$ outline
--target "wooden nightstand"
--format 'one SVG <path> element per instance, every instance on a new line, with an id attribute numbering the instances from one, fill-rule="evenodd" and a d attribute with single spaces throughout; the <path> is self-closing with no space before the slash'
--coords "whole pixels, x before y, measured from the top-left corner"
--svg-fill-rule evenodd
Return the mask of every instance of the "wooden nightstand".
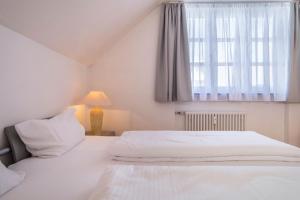
<path id="1" fill-rule="evenodd" d="M 86 135 L 89 136 L 116 136 L 116 135 L 115 131 L 104 130 L 98 133 L 94 134 L 92 132 L 88 131 L 86 131 Z"/>

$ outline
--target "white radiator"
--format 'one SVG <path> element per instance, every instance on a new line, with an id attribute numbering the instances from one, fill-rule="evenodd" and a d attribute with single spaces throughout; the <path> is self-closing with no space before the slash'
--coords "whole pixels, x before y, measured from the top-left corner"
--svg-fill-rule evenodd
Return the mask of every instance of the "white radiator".
<path id="1" fill-rule="evenodd" d="M 219 131 L 244 131 L 245 129 L 246 115 L 243 113 L 213 113 L 191 112 L 185 112 L 185 130 L 190 131 L 214 131 L 212 130 Z"/>

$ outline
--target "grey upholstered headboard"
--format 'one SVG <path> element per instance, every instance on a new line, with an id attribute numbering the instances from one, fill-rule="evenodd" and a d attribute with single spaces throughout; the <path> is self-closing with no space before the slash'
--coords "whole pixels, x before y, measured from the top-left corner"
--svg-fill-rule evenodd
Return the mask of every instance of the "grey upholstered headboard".
<path id="1" fill-rule="evenodd" d="M 31 157 L 31 155 L 26 149 L 25 145 L 20 138 L 15 128 L 15 126 L 9 126 L 11 127 L 6 127 L 4 130 L 4 132 L 8 140 L 9 145 L 12 156 L 13 162 L 15 163 L 21 160 Z"/>

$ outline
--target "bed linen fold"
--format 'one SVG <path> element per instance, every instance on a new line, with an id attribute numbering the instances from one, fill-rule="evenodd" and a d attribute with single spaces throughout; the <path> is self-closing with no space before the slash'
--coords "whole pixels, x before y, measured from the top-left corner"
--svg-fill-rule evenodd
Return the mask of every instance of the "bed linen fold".
<path id="1" fill-rule="evenodd" d="M 114 160 L 124 161 L 151 162 L 164 161 L 168 162 L 209 161 L 270 161 L 295 162 L 300 162 L 300 149 L 291 145 L 272 139 L 254 132 L 246 131 L 242 132 L 238 131 L 205 131 L 201 132 L 191 131 L 187 132 L 183 131 L 130 131 L 125 133 L 117 140 L 116 140 L 110 149 L 110 153 Z"/>

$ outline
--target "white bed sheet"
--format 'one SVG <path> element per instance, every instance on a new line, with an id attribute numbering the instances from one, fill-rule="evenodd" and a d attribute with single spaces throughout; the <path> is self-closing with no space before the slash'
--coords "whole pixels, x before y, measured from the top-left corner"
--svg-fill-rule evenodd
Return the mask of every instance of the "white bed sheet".
<path id="1" fill-rule="evenodd" d="M 2 200 L 16 200 L 20 199 L 25 200 L 87 200 L 94 189 L 103 170 L 112 160 L 107 155 L 107 148 L 117 137 L 104 137 L 90 136 L 72 150 L 58 157 L 45 159 L 43 158 L 31 158 L 23 160 L 9 167 L 10 168 L 15 170 L 24 171 L 26 174 L 24 181 L 18 186 L 1 197 L 0 198 Z"/>

